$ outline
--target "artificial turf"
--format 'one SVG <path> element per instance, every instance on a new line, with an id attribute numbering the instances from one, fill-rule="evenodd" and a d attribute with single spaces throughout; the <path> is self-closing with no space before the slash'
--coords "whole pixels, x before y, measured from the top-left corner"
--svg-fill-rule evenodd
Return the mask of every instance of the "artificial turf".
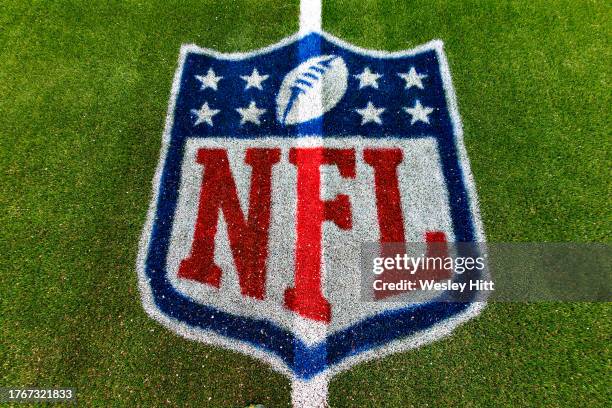
<path id="1" fill-rule="evenodd" d="M 74 386 L 84 406 L 242 406 L 255 401 L 271 407 L 289 405 L 289 381 L 252 358 L 182 339 L 151 320 L 142 310 L 134 267 L 138 244 L 150 197 L 172 79 L 181 43 L 192 43 L 224 51 L 244 51 L 269 45 L 298 30 L 298 2 L 256 1 L 234 2 L 188 1 L 67 2 L 0 1 L 0 252 L 0 386 Z M 466 144 L 476 181 L 488 241 L 549 241 L 608 242 L 612 233 L 610 167 L 610 5 L 603 1 L 502 2 L 494 1 L 428 1 L 325 1 L 323 7 L 324 30 L 364 48 L 403 50 L 435 38 L 444 39 L 463 118 Z M 330 386 L 331 406 L 607 406 L 610 402 L 610 305 L 589 303 L 490 304 L 482 315 L 457 329 L 452 336 L 416 350 L 365 363 L 335 377 Z"/>

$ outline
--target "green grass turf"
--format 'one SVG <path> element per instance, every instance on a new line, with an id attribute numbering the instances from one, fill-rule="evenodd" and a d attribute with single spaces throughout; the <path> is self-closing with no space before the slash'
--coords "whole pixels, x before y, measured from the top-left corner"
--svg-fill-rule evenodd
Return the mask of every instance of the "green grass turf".
<path id="1" fill-rule="evenodd" d="M 140 304 L 134 267 L 138 243 L 149 201 L 172 78 L 181 43 L 191 42 L 225 51 L 247 50 L 271 44 L 298 30 L 298 3 L 273 1 L 221 2 L 199 1 L 53 2 L 0 1 L 0 305 L 0 386 L 74 386 L 83 405 L 241 406 L 254 401 L 271 407 L 289 404 L 289 381 L 251 358 L 179 338 L 147 317 Z M 612 226 L 610 214 L 610 6 L 602 1 L 499 2 L 495 1 L 329 1 L 324 4 L 324 29 L 358 46 L 399 51 L 435 38 L 444 39 L 463 118 L 466 143 L 476 179 L 487 237 L 491 241 L 610 241 Z M 480 317 L 459 328 L 453 336 L 416 350 L 361 365 L 335 378 L 330 387 L 331 406 L 605 406 L 610 402 L 610 304 L 491 304 Z"/>

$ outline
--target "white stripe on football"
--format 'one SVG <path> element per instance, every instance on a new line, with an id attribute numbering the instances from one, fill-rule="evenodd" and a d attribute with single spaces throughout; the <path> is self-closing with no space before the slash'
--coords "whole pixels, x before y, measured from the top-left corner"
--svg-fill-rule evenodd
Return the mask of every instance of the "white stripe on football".
<path id="1" fill-rule="evenodd" d="M 348 72 L 345 62 L 341 57 L 334 55 L 322 55 L 313 57 L 302 63 L 286 75 L 281 85 L 277 98 L 277 117 L 280 123 L 290 125 L 301 123 L 317 118 L 335 107 L 344 95 L 347 88 Z"/>

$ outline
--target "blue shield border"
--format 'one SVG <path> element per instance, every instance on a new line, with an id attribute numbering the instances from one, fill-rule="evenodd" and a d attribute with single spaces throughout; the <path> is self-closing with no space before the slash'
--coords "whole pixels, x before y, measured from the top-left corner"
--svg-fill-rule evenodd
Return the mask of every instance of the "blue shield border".
<path id="1" fill-rule="evenodd" d="M 188 80 L 183 74 L 189 55 L 203 55 L 222 61 L 244 61 L 281 52 L 288 47 L 298 47 L 294 52 L 302 61 L 325 50 L 342 55 L 354 55 L 377 60 L 398 59 L 426 54 L 435 60 L 438 70 L 436 74 L 443 90 L 443 95 L 438 95 L 446 109 L 438 128 L 442 168 L 447 184 L 454 232 L 457 242 L 484 242 L 484 235 L 478 209 L 474 184 L 463 142 L 462 128 L 449 69 L 441 41 L 433 41 L 413 49 L 399 52 L 389 52 L 361 49 L 323 32 L 291 36 L 275 45 L 247 53 L 225 54 L 191 45 L 182 46 L 177 70 L 174 77 L 159 161 L 153 182 L 153 196 L 142 235 L 137 263 L 142 302 L 147 313 L 165 326 L 184 337 L 230 349 L 262 359 L 278 370 L 293 378 L 308 380 L 322 374 L 332 374 L 362 361 L 422 345 L 448 334 L 458 325 L 479 313 L 486 303 L 470 298 L 460 302 L 442 302 L 436 301 L 389 310 L 363 320 L 346 329 L 330 334 L 323 342 L 309 346 L 293 333 L 262 317 L 257 319 L 231 314 L 194 301 L 176 291 L 166 278 L 165 263 L 177 200 L 184 143 L 190 130 L 180 128 L 175 119 L 184 109 L 177 101 L 180 89 Z M 271 123 L 278 128 L 267 130 L 281 136 L 296 137 L 303 135 L 331 135 L 356 134 L 349 126 L 342 126 L 319 119 L 290 129 Z M 243 132 L 235 137 L 249 138 L 255 135 Z M 230 129 L 221 129 L 226 134 L 232 134 Z"/>

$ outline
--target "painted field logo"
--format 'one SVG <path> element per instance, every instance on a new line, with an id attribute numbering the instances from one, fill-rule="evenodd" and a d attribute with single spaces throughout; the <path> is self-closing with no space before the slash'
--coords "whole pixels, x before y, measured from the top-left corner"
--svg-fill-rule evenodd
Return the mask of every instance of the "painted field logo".
<path id="1" fill-rule="evenodd" d="M 360 249 L 364 242 L 484 241 L 451 80 L 441 42 L 435 41 L 405 52 L 391 53 L 358 49 L 327 34 L 309 33 L 252 53 L 223 54 L 189 45 L 183 47 L 173 87 L 159 167 L 154 181 L 154 195 L 143 237 L 138 264 L 143 302 L 148 313 L 170 329 L 186 337 L 259 357 L 292 379 L 294 405 L 324 405 L 329 376 L 358 362 L 417 346 L 450 333 L 455 326 L 477 314 L 483 304 L 468 298 L 461 302 L 445 303 L 431 299 L 418 303 L 365 302 L 360 297 Z"/>

